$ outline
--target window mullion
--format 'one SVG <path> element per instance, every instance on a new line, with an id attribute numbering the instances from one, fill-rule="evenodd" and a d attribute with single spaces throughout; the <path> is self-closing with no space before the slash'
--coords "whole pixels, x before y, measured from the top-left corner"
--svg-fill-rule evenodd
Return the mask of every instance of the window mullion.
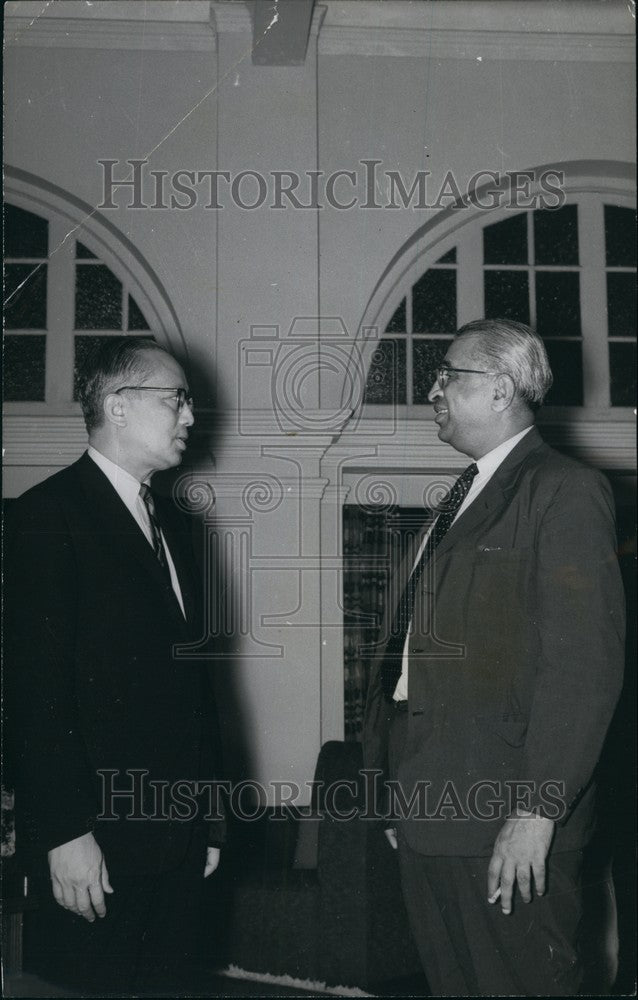
<path id="1" fill-rule="evenodd" d="M 583 341 L 583 375 L 585 408 L 603 410 L 610 407 L 610 390 L 605 253 L 604 206 L 599 197 L 583 196 L 579 204 L 579 257 L 581 265 L 581 321 Z"/>
<path id="2" fill-rule="evenodd" d="M 46 402 L 51 405 L 69 407 L 73 399 L 74 346 L 73 332 L 74 324 L 75 262 L 75 240 L 68 236 L 71 224 L 61 219 L 50 219 L 47 303 L 47 338 L 45 394 Z"/>
<path id="3" fill-rule="evenodd" d="M 483 231 L 481 226 L 465 226 L 459 233 L 459 239 L 457 245 L 457 274 L 456 278 L 457 298 L 457 323 L 459 327 L 470 321 L 481 318 L 485 315 L 485 302 L 483 272 Z"/>
<path id="4" fill-rule="evenodd" d="M 537 325 L 537 306 L 536 283 L 536 255 L 534 225 L 534 211 L 527 211 L 527 245 L 528 277 L 528 296 L 530 323 L 531 327 L 535 330 Z"/>

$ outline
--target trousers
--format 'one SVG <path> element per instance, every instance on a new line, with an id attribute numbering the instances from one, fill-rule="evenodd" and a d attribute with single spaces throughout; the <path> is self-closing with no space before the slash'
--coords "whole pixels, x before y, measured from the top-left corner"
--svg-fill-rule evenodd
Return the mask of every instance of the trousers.
<path id="1" fill-rule="evenodd" d="M 407 842 L 399 824 L 398 843 L 402 890 L 411 929 L 432 994 L 436 996 L 569 996 L 577 994 L 582 978 L 582 965 L 577 946 L 582 913 L 582 851 L 559 853 L 548 858 L 546 894 L 526 905 L 517 894 L 511 915 L 503 914 L 498 904 L 487 903 L 487 878 L 490 857 L 455 857 L 422 855 L 413 850 Z M 390 736 L 390 775 L 395 779 L 407 730 L 408 714 L 396 712 Z M 403 822 L 417 822 L 429 820 L 408 819 Z"/>
<path id="2" fill-rule="evenodd" d="M 91 923 L 59 906 L 53 898 L 50 885 L 44 880 L 38 888 L 40 907 L 28 916 L 25 928 L 25 968 L 50 982 L 88 996 L 133 995 L 182 989 L 197 958 L 206 849 L 206 835 L 203 829 L 195 831 L 187 856 L 176 869 L 161 872 L 137 871 L 116 859 L 106 857 L 113 894 L 105 894 L 107 914 Z"/>

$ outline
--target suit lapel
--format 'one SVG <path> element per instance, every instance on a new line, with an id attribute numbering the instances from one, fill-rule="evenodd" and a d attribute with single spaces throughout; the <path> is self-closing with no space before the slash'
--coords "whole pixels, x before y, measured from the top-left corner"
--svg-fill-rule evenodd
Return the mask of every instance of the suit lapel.
<path id="1" fill-rule="evenodd" d="M 146 575 L 176 622 L 184 627 L 184 619 L 174 591 L 166 582 L 163 571 L 153 551 L 140 527 L 108 479 L 86 452 L 76 465 L 81 487 L 86 497 L 87 509 L 99 526 L 98 531 L 108 545 L 124 548 L 128 555 L 142 565 Z M 173 546 L 170 553 L 173 557 Z"/>
<path id="2" fill-rule="evenodd" d="M 492 513 L 503 506 L 516 486 L 522 466 L 527 456 L 543 445 L 543 441 L 537 429 L 533 427 L 514 448 L 499 467 L 476 499 L 458 520 L 454 521 L 436 549 L 435 558 L 447 551 L 465 537 L 470 536 Z M 386 608 L 384 620 L 388 623 L 393 621 L 402 595 L 416 562 L 416 558 L 422 543 L 433 522 L 427 521 L 408 546 L 406 554 L 399 565 L 395 578 L 399 582 L 396 591 L 391 592 L 391 600 Z"/>
<path id="3" fill-rule="evenodd" d="M 514 490 L 524 461 L 529 455 L 543 444 L 542 438 L 534 426 L 512 450 L 495 472 L 485 487 L 469 507 L 452 525 L 437 547 L 437 556 L 443 554 L 465 537 L 470 535 L 496 510 L 500 509 L 507 501 L 509 495 Z"/>

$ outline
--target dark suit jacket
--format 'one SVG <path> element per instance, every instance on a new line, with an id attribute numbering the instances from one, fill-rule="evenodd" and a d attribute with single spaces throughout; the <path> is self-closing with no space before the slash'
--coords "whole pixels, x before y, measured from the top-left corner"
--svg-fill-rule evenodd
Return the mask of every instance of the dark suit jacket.
<path id="1" fill-rule="evenodd" d="M 186 621 L 149 543 L 104 474 L 86 454 L 78 462 L 28 491 L 13 505 L 7 530 L 5 658 L 12 757 L 16 773 L 19 848 L 28 842 L 41 853 L 93 829 L 108 858 L 114 853 L 123 864 L 147 865 L 154 870 L 177 866 L 187 850 L 194 824 L 178 819 L 158 819 L 151 780 L 172 783 L 213 777 L 216 764 L 215 720 L 203 665 L 175 655 L 174 646 L 201 638 L 201 593 L 193 560 L 189 523 L 167 503 L 156 499 L 158 514 L 177 570 L 186 610 Z M 117 770 L 113 783 L 117 788 L 133 788 L 126 769 L 144 772 L 144 795 L 134 805 L 131 797 L 112 801 L 118 820 L 95 820 L 102 810 L 100 769 Z M 138 818 L 125 818 L 135 809 Z"/>
<path id="2" fill-rule="evenodd" d="M 610 487 L 602 475 L 548 448 L 534 428 L 518 443 L 471 506 L 453 524 L 424 573 L 409 644 L 409 728 L 397 775 L 408 801 L 418 782 L 429 782 L 423 819 L 413 818 L 404 822 L 404 832 L 413 849 L 429 855 L 489 855 L 508 810 L 505 806 L 490 819 L 496 798 L 509 802 L 508 782 L 532 782 L 531 806 L 539 806 L 551 791 L 544 783 L 557 781 L 564 788 L 553 816 L 560 812 L 553 850 L 581 848 L 592 830 L 592 776 L 622 683 L 624 656 L 624 600 L 615 551 L 614 513 Z M 388 733 L 394 710 L 383 697 L 379 681 L 384 643 L 373 663 L 364 728 L 365 766 L 387 770 Z M 399 570 L 398 598 L 410 574 L 420 537 Z"/>

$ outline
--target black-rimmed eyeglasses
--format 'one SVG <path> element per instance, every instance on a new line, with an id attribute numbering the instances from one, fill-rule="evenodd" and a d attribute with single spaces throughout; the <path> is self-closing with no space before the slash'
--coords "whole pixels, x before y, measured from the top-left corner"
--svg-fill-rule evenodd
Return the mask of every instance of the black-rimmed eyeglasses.
<path id="1" fill-rule="evenodd" d="M 459 368 L 443 364 L 435 369 L 436 377 L 440 388 L 444 388 L 450 382 L 450 373 L 464 373 L 481 374 L 493 376 L 499 374 L 498 372 L 482 370 Z"/>
<path id="2" fill-rule="evenodd" d="M 151 391 L 172 393 L 172 396 L 167 398 L 175 400 L 177 412 L 181 412 L 186 405 L 192 410 L 194 407 L 194 401 L 192 396 L 182 387 L 164 387 L 144 385 L 145 386 L 126 386 L 118 388 L 115 392 L 119 393 L 123 391 Z"/>

